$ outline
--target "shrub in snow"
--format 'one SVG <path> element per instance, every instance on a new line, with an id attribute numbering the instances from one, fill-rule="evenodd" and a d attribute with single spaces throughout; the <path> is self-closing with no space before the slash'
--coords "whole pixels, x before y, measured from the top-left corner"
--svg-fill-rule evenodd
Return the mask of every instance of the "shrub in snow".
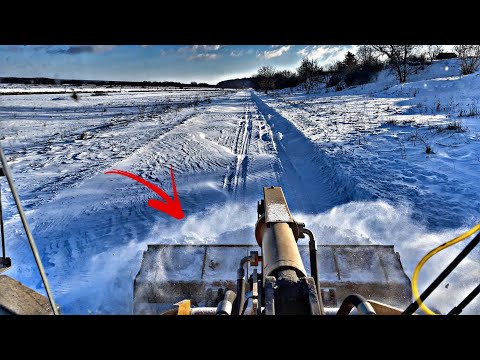
<path id="1" fill-rule="evenodd" d="M 374 78 L 376 73 L 367 69 L 358 69 L 345 75 L 345 82 L 346 86 L 353 86 L 362 85 L 371 82 Z"/>
<path id="2" fill-rule="evenodd" d="M 83 132 L 80 136 L 80 140 L 85 140 L 89 139 L 93 137 L 93 134 L 91 132 L 85 131 L 87 132 Z"/>
<path id="3" fill-rule="evenodd" d="M 454 122 L 447 124 L 445 128 L 447 130 L 458 132 L 466 132 L 466 128 L 464 127 L 460 121 L 454 121 Z"/>
<path id="4" fill-rule="evenodd" d="M 466 75 L 474 73 L 478 68 L 480 64 L 480 45 L 458 45 L 454 48 L 457 53 L 460 63 L 462 75 Z"/>

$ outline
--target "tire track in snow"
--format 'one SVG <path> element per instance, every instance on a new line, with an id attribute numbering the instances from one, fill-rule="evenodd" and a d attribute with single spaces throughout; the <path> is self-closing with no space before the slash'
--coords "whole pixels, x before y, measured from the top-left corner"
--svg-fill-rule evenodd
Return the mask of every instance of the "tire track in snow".
<path id="1" fill-rule="evenodd" d="M 248 167 L 249 157 L 248 152 L 252 136 L 252 129 L 253 127 L 251 109 L 250 103 L 246 102 L 244 106 L 243 118 L 236 133 L 234 144 L 232 150 L 236 155 L 236 160 L 227 167 L 227 171 L 224 178 L 223 188 L 237 197 L 237 189 L 241 187 L 243 196 L 245 196 L 248 171 Z"/>
<path id="2" fill-rule="evenodd" d="M 306 212 L 317 213 L 347 202 L 352 198 L 341 178 L 337 173 L 335 167 L 322 151 L 311 140 L 307 138 L 289 121 L 263 102 L 255 93 L 251 91 L 251 96 L 257 105 L 259 110 L 264 116 L 273 133 L 273 138 L 278 154 L 278 162 L 271 166 L 278 175 L 281 185 L 284 189 L 285 195 L 292 209 Z"/>
<path id="3" fill-rule="evenodd" d="M 252 136 L 252 116 L 249 102 L 246 106 L 247 108 L 244 114 L 245 121 L 244 124 L 244 129 L 243 144 L 241 153 L 237 160 L 237 183 L 236 188 L 241 187 L 243 196 L 244 194 L 245 196 L 248 171 L 249 155 L 250 144 Z"/>

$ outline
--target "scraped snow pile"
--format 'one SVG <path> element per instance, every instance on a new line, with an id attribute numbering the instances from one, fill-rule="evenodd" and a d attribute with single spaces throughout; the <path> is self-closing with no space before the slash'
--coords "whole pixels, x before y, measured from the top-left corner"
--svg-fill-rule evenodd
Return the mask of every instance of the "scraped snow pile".
<path id="1" fill-rule="evenodd" d="M 0 137 L 56 298 L 65 314 L 126 314 L 132 312 L 133 282 L 148 244 L 204 244 L 217 243 L 236 244 L 255 243 L 253 230 L 256 219 L 256 202 L 262 198 L 264 186 L 281 186 L 295 218 L 306 223 L 322 244 L 393 244 L 399 253 L 407 275 L 411 276 L 414 266 L 428 251 L 480 222 L 480 107 L 480 73 L 459 77 L 456 60 L 436 62 L 411 76 L 408 83 L 399 86 L 386 70 L 379 74 L 376 82 L 340 91 L 321 91 L 311 94 L 295 91 L 280 91 L 266 94 L 250 91 L 188 90 L 137 92 L 79 93 L 79 101 L 73 101 L 70 94 L 34 94 L 0 95 Z M 8 253 L 14 266 L 7 274 L 43 293 L 42 285 L 6 183 L 1 179 Z M 477 285 L 480 268 L 480 254 L 477 248 L 429 299 L 428 304 L 442 312 L 450 310 Z M 156 195 L 141 185 L 123 177 L 103 173 L 112 168 L 133 172 L 172 194 L 169 171 L 170 163 L 174 169 L 177 188 L 186 217 L 179 221 L 148 207 L 147 202 Z M 419 278 L 421 292 L 461 249 L 466 243 L 444 251 L 427 263 Z M 480 313 L 479 299 L 466 308 L 465 313 Z"/>

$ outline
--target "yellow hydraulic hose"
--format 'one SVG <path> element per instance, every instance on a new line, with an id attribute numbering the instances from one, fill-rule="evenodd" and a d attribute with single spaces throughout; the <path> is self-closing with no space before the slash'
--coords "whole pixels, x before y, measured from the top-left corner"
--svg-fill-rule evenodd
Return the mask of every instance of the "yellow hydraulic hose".
<path id="1" fill-rule="evenodd" d="M 438 315 L 431 310 L 421 301 L 417 282 L 420 271 L 426 262 L 433 256 L 437 253 L 451 246 L 464 240 L 475 233 L 480 230 L 480 224 L 477 225 L 461 235 L 437 247 L 424 256 L 416 266 L 412 278 L 412 291 L 413 295 L 421 310 L 425 313 L 429 315 Z"/>

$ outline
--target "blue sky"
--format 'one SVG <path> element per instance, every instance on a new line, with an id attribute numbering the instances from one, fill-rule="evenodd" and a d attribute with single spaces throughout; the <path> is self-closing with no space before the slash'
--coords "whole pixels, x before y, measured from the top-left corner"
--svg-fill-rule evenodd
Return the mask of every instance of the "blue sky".
<path id="1" fill-rule="evenodd" d="M 104 80 L 206 82 L 212 84 L 231 78 L 246 77 L 253 75 L 261 65 L 271 65 L 281 70 L 285 69 L 292 70 L 298 67 L 302 58 L 306 56 L 317 60 L 320 65 L 326 65 L 343 58 L 347 51 L 355 51 L 358 46 L 352 45 L 190 45 L 148 45 L 68 45 L 60 46 L 25 45 L 11 46 L 0 46 L 0 76 L 33 77 L 48 77 L 55 78 Z"/>

